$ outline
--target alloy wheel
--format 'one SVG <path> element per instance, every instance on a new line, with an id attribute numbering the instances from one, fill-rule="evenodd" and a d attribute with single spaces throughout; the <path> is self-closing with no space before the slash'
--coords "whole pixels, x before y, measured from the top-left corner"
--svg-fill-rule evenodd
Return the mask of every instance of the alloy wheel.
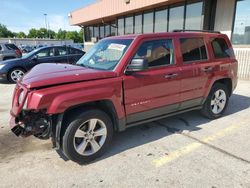
<path id="1" fill-rule="evenodd" d="M 17 82 L 18 80 L 19 79 L 24 76 L 24 72 L 22 70 L 16 69 L 12 71 L 10 75 L 10 76 L 12 80 L 12 81 Z"/>
<path id="2" fill-rule="evenodd" d="M 211 102 L 211 107 L 212 111 L 214 114 L 218 114 L 222 112 L 226 105 L 227 99 L 225 91 L 221 89 L 220 89 L 216 91 L 213 96 Z"/>
<path id="3" fill-rule="evenodd" d="M 75 133 L 74 138 L 74 147 L 77 153 L 84 156 L 88 156 L 92 155 L 98 151 L 99 151 L 105 142 L 107 135 L 107 129 L 105 123 L 99 119 L 88 119 L 90 120 L 86 121 L 82 124 L 81 124 Z"/>

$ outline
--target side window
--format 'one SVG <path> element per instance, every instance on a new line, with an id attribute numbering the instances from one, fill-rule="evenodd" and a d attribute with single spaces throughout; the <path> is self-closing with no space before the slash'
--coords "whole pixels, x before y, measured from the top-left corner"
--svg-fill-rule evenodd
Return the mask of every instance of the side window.
<path id="1" fill-rule="evenodd" d="M 57 47 L 59 55 L 62 56 L 67 55 L 67 51 L 66 48 L 62 47 L 58 48 Z"/>
<path id="2" fill-rule="evenodd" d="M 2 50 L 2 46 L 0 44 L 0 52 Z"/>
<path id="3" fill-rule="evenodd" d="M 213 51 L 215 58 L 225 58 L 233 56 L 233 54 L 232 49 L 229 49 L 229 48 L 225 40 L 226 39 L 220 38 L 211 38 L 211 43 L 213 50 Z"/>
<path id="4" fill-rule="evenodd" d="M 145 59 L 148 61 L 149 65 L 149 67 L 152 67 L 166 65 L 174 64 L 174 55 L 173 44 L 171 39 L 164 39 L 166 40 L 161 40 L 149 41 L 145 42 L 140 46 L 135 55 L 134 58 L 141 59 Z"/>
<path id="5" fill-rule="evenodd" d="M 181 51 L 184 63 L 187 63 L 195 61 L 200 61 L 205 60 L 207 59 L 207 55 L 206 48 L 203 38 L 182 38 L 181 40 L 180 38 L 181 47 Z"/>
<path id="6" fill-rule="evenodd" d="M 49 49 L 44 49 L 42 50 L 35 55 L 39 58 L 43 58 L 50 57 L 50 53 L 52 52 L 53 54 L 53 50 Z"/>
<path id="7" fill-rule="evenodd" d="M 8 48 L 6 49 L 13 50 L 18 50 L 18 47 L 13 44 L 6 44 L 4 45 Z"/>
<path id="8" fill-rule="evenodd" d="M 79 50 L 73 48 L 69 48 L 70 54 L 77 55 L 75 54 L 80 54 Z"/>

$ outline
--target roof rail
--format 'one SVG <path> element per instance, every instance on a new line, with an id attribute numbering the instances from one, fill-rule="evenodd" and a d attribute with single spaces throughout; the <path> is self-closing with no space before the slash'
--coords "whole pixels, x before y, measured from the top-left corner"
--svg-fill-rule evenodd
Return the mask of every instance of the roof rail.
<path id="1" fill-rule="evenodd" d="M 179 29 L 175 29 L 177 30 L 173 30 L 173 32 L 203 32 L 216 33 L 220 34 L 220 32 L 219 31 L 205 30 L 189 30 Z"/>

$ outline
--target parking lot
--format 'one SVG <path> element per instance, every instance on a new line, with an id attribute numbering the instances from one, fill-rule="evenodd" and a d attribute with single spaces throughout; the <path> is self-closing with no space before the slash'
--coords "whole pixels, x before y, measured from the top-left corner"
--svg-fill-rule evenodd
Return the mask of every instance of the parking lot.
<path id="1" fill-rule="evenodd" d="M 103 157 L 90 164 L 81 166 L 77 164 L 59 157 L 59 156 L 51 147 L 50 141 L 44 141 L 38 140 L 33 137 L 23 139 L 15 136 L 10 132 L 8 125 L 9 112 L 14 85 L 0 83 L 0 90 L 0 187 L 96 187 L 204 187 L 250 187 L 250 138 L 249 134 L 250 130 L 250 81 L 239 81 L 238 86 L 231 99 L 227 110 L 224 117 L 211 121 L 203 117 L 197 112 L 191 112 L 136 127 L 131 128 L 123 132 L 116 134 L 111 148 Z"/>

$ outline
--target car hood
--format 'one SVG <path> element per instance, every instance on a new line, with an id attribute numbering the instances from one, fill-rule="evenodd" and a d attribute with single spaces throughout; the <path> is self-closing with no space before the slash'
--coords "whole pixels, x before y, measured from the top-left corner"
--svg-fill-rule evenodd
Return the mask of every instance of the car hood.
<path id="1" fill-rule="evenodd" d="M 26 86 L 28 88 L 32 88 L 45 87 L 53 85 L 56 85 L 68 83 L 84 81 L 94 80 L 98 79 L 111 78 L 116 76 L 116 73 L 111 71 L 107 71 L 91 69 L 79 66 L 64 64 L 58 64 L 44 63 L 46 64 L 41 64 L 36 66 L 30 71 L 20 80 L 21 84 Z"/>

